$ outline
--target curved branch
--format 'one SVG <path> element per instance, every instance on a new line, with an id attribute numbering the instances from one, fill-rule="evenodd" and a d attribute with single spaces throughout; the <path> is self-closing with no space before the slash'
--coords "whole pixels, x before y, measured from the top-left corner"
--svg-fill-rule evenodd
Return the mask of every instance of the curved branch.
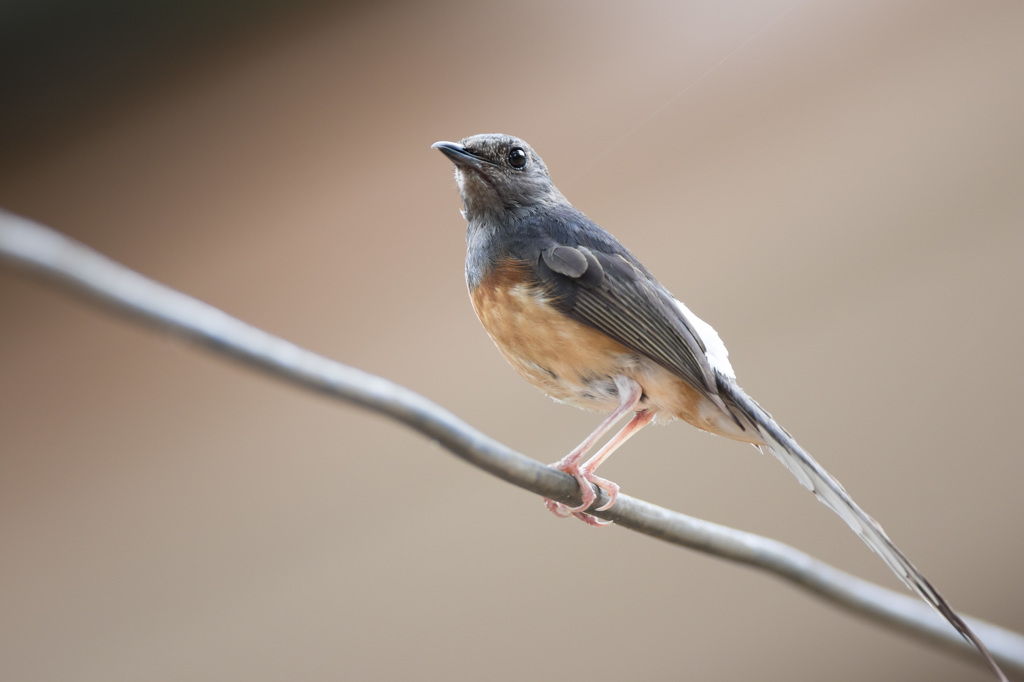
<path id="1" fill-rule="evenodd" d="M 326 358 L 243 322 L 203 302 L 154 281 L 49 228 L 0 210 L 0 256 L 115 312 L 160 327 L 232 359 L 296 384 L 389 416 L 435 440 L 462 459 L 514 485 L 572 506 L 581 502 L 575 479 L 525 456 L 492 439 L 426 398 L 389 381 Z M 783 543 L 677 513 L 621 494 L 613 508 L 595 515 L 655 538 L 768 571 L 846 609 L 903 631 L 979 663 L 973 649 L 942 619 L 918 599 L 883 588 L 832 567 Z M 1024 636 L 977 619 L 965 619 L 985 642 L 998 663 L 1024 674 Z"/>

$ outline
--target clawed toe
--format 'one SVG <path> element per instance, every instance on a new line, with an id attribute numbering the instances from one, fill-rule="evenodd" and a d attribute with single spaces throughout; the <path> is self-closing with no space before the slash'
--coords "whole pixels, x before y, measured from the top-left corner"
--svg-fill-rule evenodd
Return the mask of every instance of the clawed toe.
<path id="1" fill-rule="evenodd" d="M 608 495 L 609 501 L 605 504 L 595 509 L 595 511 L 603 511 L 612 507 L 616 501 L 619 490 L 619 486 L 615 483 L 606 479 L 601 478 L 588 472 L 583 474 L 589 482 L 594 484 Z"/>
<path id="2" fill-rule="evenodd" d="M 593 504 L 597 497 L 591 484 L 604 491 L 609 496 L 609 501 L 594 511 L 603 511 L 610 508 L 614 503 L 618 494 L 619 486 L 613 482 L 597 476 L 585 468 L 581 468 L 576 462 L 568 462 L 562 461 L 551 466 L 572 475 L 580 485 L 582 505 L 573 507 L 545 498 L 545 504 L 548 510 L 560 517 L 573 516 L 592 526 L 603 526 L 608 525 L 612 522 L 602 520 L 586 512 Z"/>
<path id="3" fill-rule="evenodd" d="M 576 518 L 592 526 L 601 527 L 613 524 L 613 522 L 609 520 L 604 520 L 591 514 L 581 512 L 577 512 L 572 515 Z"/>
<path id="4" fill-rule="evenodd" d="M 574 513 L 567 506 L 561 503 L 545 498 L 544 502 L 548 510 L 552 513 L 562 518 L 566 518 Z"/>
<path id="5" fill-rule="evenodd" d="M 591 514 L 581 511 L 572 511 L 576 509 L 563 504 L 546 498 L 544 501 L 548 510 L 557 516 L 564 518 L 572 516 L 592 526 L 599 527 L 612 524 L 614 522 L 601 519 Z"/>

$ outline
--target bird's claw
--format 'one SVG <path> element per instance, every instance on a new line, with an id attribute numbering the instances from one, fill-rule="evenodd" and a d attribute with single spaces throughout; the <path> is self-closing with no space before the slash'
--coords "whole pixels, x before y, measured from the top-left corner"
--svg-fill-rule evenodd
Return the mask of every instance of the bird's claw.
<path id="1" fill-rule="evenodd" d="M 609 509 L 614 504 L 618 494 L 619 486 L 613 482 L 600 477 L 572 462 L 568 463 L 559 462 L 551 466 L 573 476 L 579 482 L 582 499 L 580 506 L 573 507 L 545 498 L 545 504 L 549 511 L 560 517 L 573 516 L 593 526 L 602 526 L 609 525 L 612 521 L 604 521 L 593 515 L 585 512 L 593 505 L 597 497 L 591 484 L 604 491 L 609 496 L 609 501 L 594 511 L 603 511 Z"/>

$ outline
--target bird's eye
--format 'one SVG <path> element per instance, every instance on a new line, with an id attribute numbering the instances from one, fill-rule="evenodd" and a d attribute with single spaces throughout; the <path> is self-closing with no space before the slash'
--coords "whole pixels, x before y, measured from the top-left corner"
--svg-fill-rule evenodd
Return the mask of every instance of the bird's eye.
<path id="1" fill-rule="evenodd" d="M 521 170 L 527 165 L 528 156 L 524 149 L 517 147 L 513 147 L 508 153 L 507 158 L 507 162 L 512 169 Z"/>

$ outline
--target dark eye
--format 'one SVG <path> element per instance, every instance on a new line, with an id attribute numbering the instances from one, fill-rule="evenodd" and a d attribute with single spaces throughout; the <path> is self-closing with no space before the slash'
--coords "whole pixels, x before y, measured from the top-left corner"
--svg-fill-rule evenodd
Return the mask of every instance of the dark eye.
<path id="1" fill-rule="evenodd" d="M 514 147 L 508 152 L 507 161 L 510 167 L 518 170 L 522 169 L 526 166 L 528 158 L 525 150 L 519 147 Z"/>

